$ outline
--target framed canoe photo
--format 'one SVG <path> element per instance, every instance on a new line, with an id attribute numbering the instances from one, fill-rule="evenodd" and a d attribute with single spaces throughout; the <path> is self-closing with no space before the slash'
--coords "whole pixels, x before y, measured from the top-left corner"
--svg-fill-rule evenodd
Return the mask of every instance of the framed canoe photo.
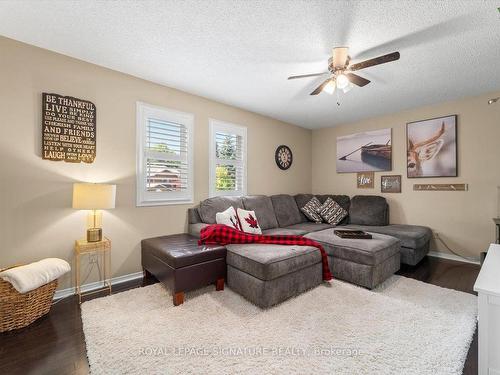
<path id="1" fill-rule="evenodd" d="M 337 173 L 349 173 L 385 171 L 392 171 L 392 128 L 370 131 L 337 137 L 336 166 Z"/>

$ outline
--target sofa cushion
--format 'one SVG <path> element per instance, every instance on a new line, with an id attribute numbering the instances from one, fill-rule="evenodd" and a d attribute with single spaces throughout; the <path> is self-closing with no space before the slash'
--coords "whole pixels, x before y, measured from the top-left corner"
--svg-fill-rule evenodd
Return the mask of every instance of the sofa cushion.
<path id="1" fill-rule="evenodd" d="M 239 208 L 243 208 L 243 205 L 241 197 L 225 196 L 219 196 L 206 199 L 201 202 L 198 210 L 200 217 L 204 223 L 212 224 L 216 224 L 216 213 L 224 211 L 232 205 L 235 209 Z"/>
<path id="2" fill-rule="evenodd" d="M 226 260 L 227 264 L 253 276 L 261 280 L 272 280 L 315 264 L 321 262 L 321 256 L 320 252 L 317 248 L 310 246 L 282 245 L 262 244 L 244 244 L 234 245 L 227 245 L 227 255 Z"/>
<path id="3" fill-rule="evenodd" d="M 381 263 L 392 256 L 400 252 L 400 241 L 394 237 L 376 233 L 372 233 L 372 239 L 349 239 L 341 238 L 335 235 L 333 230 L 328 229 L 307 234 L 306 237 L 321 243 L 324 249 L 328 255 L 337 258 L 348 260 L 356 263 L 370 265 L 376 265 Z"/>
<path id="4" fill-rule="evenodd" d="M 414 249 L 425 247 L 432 237 L 432 232 L 430 228 L 422 226 L 411 225 L 393 224 L 385 226 L 374 226 L 352 225 L 352 224 L 345 227 L 347 229 L 352 229 L 361 230 L 374 233 L 378 233 L 392 236 L 399 239 L 402 247 Z"/>
<path id="5" fill-rule="evenodd" d="M 328 198 L 332 199 L 336 202 L 349 213 L 350 205 L 350 197 L 346 195 L 331 195 L 326 194 L 322 195 L 316 195 L 322 205 Z M 350 219 L 349 220 L 349 215 L 343 219 L 339 224 L 340 225 L 348 224 Z"/>
<path id="6" fill-rule="evenodd" d="M 319 213 L 319 209 L 321 208 L 321 204 L 317 198 L 316 197 L 312 197 L 304 206 L 299 206 L 299 208 L 304 215 L 311 221 L 318 223 L 320 223 L 323 221 L 322 218 Z"/>
<path id="7" fill-rule="evenodd" d="M 278 224 L 272 203 L 270 197 L 262 195 L 256 196 L 246 196 L 242 198 L 243 203 L 245 210 L 250 210 L 255 212 L 256 216 L 262 230 L 278 227 Z"/>
<path id="8" fill-rule="evenodd" d="M 265 235 L 296 235 L 301 236 L 307 233 L 308 233 L 308 231 L 299 229 L 277 228 L 269 228 L 271 229 L 264 230 L 262 234 Z M 301 224 L 296 224 L 299 225 Z"/>
<path id="9" fill-rule="evenodd" d="M 280 227 L 286 227 L 290 225 L 301 223 L 303 221 L 302 218 L 301 213 L 297 205 L 295 200 L 292 196 L 284 194 L 270 196 L 271 198 L 277 220 Z"/>
<path id="10" fill-rule="evenodd" d="M 318 231 L 326 229 L 333 228 L 333 226 L 326 223 L 318 223 L 308 222 L 306 223 L 301 223 L 292 225 L 285 228 L 283 229 L 294 230 L 298 230 L 303 231 L 307 233 Z"/>
<path id="11" fill-rule="evenodd" d="M 318 208 L 318 212 L 321 218 L 327 223 L 331 225 L 337 225 L 348 215 L 347 211 L 331 198 L 327 198 L 323 205 Z"/>
<path id="12" fill-rule="evenodd" d="M 351 224 L 375 226 L 381 226 L 388 225 L 389 222 L 388 207 L 387 203 L 384 197 L 376 196 L 363 196 L 359 195 L 353 197 L 351 201 L 349 213 Z"/>

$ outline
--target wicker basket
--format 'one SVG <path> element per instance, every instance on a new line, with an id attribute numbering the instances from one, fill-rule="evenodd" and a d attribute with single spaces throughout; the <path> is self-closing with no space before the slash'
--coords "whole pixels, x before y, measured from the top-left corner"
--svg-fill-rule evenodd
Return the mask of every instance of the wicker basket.
<path id="1" fill-rule="evenodd" d="M 55 291 L 58 283 L 57 279 L 36 289 L 23 294 L 19 293 L 10 283 L 0 278 L 0 332 L 3 332 L 26 327 L 40 317 L 48 313 L 50 309 Z M 17 267 L 13 266 L 5 269 Z"/>

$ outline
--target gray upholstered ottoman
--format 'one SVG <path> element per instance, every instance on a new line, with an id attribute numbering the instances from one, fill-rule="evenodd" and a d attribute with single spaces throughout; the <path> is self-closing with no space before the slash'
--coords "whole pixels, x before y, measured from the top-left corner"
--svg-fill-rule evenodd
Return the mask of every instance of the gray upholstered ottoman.
<path id="1" fill-rule="evenodd" d="M 331 271 L 334 277 L 355 284 L 372 289 L 398 271 L 400 267 L 400 241 L 393 237 L 387 235 L 372 233 L 372 239 L 344 239 L 339 237 L 334 234 L 334 229 L 327 229 L 321 231 L 310 233 L 305 236 L 318 242 L 322 245 L 328 255 L 329 265 Z"/>
<path id="2" fill-rule="evenodd" d="M 258 306 L 265 308 L 272 306 L 322 283 L 322 268 L 320 251 L 314 247 L 306 246 L 259 244 L 244 244 L 240 245 L 227 245 L 227 255 L 226 259 L 227 267 L 227 286 Z"/>

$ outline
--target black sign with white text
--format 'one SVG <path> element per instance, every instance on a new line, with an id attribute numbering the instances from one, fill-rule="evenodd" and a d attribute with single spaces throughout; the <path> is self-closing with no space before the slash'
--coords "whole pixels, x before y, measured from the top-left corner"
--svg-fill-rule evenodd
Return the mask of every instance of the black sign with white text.
<path id="1" fill-rule="evenodd" d="M 96 154 L 96 107 L 92 102 L 67 96 L 63 96 L 56 94 L 42 93 L 42 159 L 58 161 L 63 160 L 67 162 L 80 163 L 80 162 L 91 163 L 94 161 Z"/>

